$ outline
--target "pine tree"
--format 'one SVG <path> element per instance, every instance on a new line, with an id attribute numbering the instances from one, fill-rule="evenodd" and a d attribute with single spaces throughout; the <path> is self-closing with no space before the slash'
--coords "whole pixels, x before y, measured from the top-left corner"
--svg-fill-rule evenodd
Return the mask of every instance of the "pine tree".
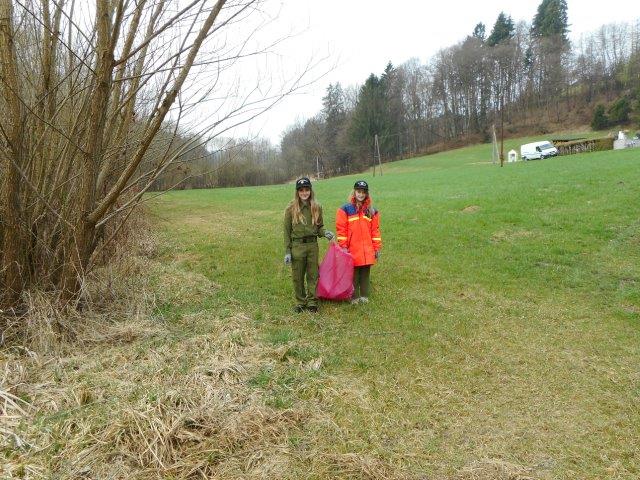
<path id="1" fill-rule="evenodd" d="M 608 119 L 605 113 L 605 109 L 604 105 L 600 104 L 596 106 L 594 111 L 593 118 L 591 123 L 591 127 L 595 130 L 601 130 L 607 127 L 609 123 Z"/>
<path id="2" fill-rule="evenodd" d="M 524 64 L 525 68 L 529 68 L 533 65 L 534 61 L 534 53 L 531 46 L 527 46 L 527 47 L 525 51 L 524 58 Z"/>
<path id="3" fill-rule="evenodd" d="M 506 16 L 505 12 L 501 12 L 498 17 L 495 23 L 491 33 L 487 40 L 487 44 L 492 47 L 502 42 L 510 40 L 514 36 L 515 30 L 515 26 L 511 16 Z"/>
<path id="4" fill-rule="evenodd" d="M 324 142 L 327 155 L 327 165 L 331 168 L 345 166 L 346 160 L 338 145 L 338 139 L 346 120 L 346 108 L 344 102 L 344 92 L 339 82 L 334 85 L 330 84 L 327 88 L 326 94 L 323 98 L 323 103 L 322 118 L 324 121 Z"/>
<path id="5" fill-rule="evenodd" d="M 569 31 L 567 7 L 567 0 L 543 0 L 538 7 L 537 12 L 533 20 L 531 32 L 534 37 L 559 37 L 565 44 L 569 42 L 567 35 Z"/>
<path id="6" fill-rule="evenodd" d="M 386 110 L 384 118 L 384 137 L 380 139 L 380 144 L 381 152 L 394 156 L 402 153 L 402 137 L 401 133 L 405 128 L 405 107 L 403 102 L 404 80 L 402 70 L 395 68 L 390 61 L 381 77 L 382 86 L 385 98 L 384 103 Z"/>
<path id="7" fill-rule="evenodd" d="M 631 111 L 631 106 L 630 102 L 627 97 L 622 97 L 615 101 L 611 106 L 608 111 L 609 116 L 609 120 L 611 124 L 621 124 L 629 122 L 629 115 Z"/>
<path id="8" fill-rule="evenodd" d="M 365 157 L 371 153 L 375 135 L 384 136 L 388 135 L 388 104 L 385 92 L 385 82 L 372 73 L 361 88 L 359 92 L 357 103 L 354 110 L 349 130 L 350 139 L 353 145 L 360 149 L 360 155 Z"/>
<path id="9" fill-rule="evenodd" d="M 484 42 L 484 41 L 486 37 L 486 26 L 481 22 L 474 27 L 474 29 L 472 35 L 473 37 L 478 39 Z"/>

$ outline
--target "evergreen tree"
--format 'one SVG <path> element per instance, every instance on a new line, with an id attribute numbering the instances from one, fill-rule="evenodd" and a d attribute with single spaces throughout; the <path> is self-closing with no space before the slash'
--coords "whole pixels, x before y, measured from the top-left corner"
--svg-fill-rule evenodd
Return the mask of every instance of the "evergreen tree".
<path id="1" fill-rule="evenodd" d="M 568 39 L 567 35 L 569 31 L 567 7 L 567 0 L 543 0 L 538 7 L 537 12 L 534 18 L 531 32 L 534 37 L 559 37 L 567 45 Z"/>
<path id="2" fill-rule="evenodd" d="M 544 98 L 550 99 L 560 96 L 562 88 L 568 87 L 568 69 L 564 67 L 568 59 L 570 44 L 567 36 L 568 30 L 567 0 L 542 0 L 535 15 L 531 29 L 532 42 L 536 50 L 537 64 L 540 69 L 540 91 Z M 556 113 L 559 118 L 560 110 L 556 102 Z"/>
<path id="3" fill-rule="evenodd" d="M 341 84 L 338 81 L 335 85 L 331 84 L 327 87 L 326 93 L 322 100 L 323 106 L 322 112 L 325 119 L 329 124 L 332 121 L 344 118 L 345 112 L 344 99 L 344 95 Z"/>
<path id="4" fill-rule="evenodd" d="M 595 130 L 601 130 L 607 127 L 609 123 L 608 119 L 605 113 L 605 109 L 604 105 L 600 104 L 596 106 L 594 111 L 593 118 L 591 123 L 591 127 Z"/>
<path id="5" fill-rule="evenodd" d="M 384 136 L 388 133 L 387 116 L 388 109 L 385 91 L 385 83 L 375 75 L 371 74 L 359 91 L 357 102 L 351 121 L 349 131 L 349 136 L 353 146 L 360 150 L 360 157 L 365 159 L 371 154 L 374 142 L 374 135 Z"/>
<path id="6" fill-rule="evenodd" d="M 511 16 L 506 16 L 504 12 L 501 12 L 498 17 L 495 23 L 491 33 L 487 40 L 487 44 L 492 47 L 502 42 L 510 40 L 514 36 L 515 30 L 515 26 Z"/>
<path id="7" fill-rule="evenodd" d="M 525 51 L 524 58 L 524 64 L 525 68 L 529 68 L 533 65 L 534 61 L 534 53 L 531 46 L 527 46 L 527 47 Z"/>
<path id="8" fill-rule="evenodd" d="M 630 102 L 627 97 L 623 97 L 614 102 L 608 111 L 609 115 L 609 122 L 612 124 L 621 124 L 625 123 L 629 121 L 629 115 L 631 111 L 631 107 Z"/>
<path id="9" fill-rule="evenodd" d="M 486 37 L 486 29 L 485 25 L 481 22 L 474 27 L 474 29 L 472 35 L 475 38 L 480 39 L 478 40 L 484 41 Z"/>
<path id="10" fill-rule="evenodd" d="M 396 69 L 389 61 L 381 78 L 384 95 L 384 104 L 386 108 L 384 119 L 384 127 L 387 135 L 380 139 L 380 145 L 381 153 L 394 156 L 402 153 L 401 137 L 401 133 L 405 128 L 405 107 L 403 101 L 403 92 L 405 88 L 405 79 L 402 70 Z"/>
<path id="11" fill-rule="evenodd" d="M 346 162 L 345 155 L 340 151 L 338 138 L 345 124 L 347 114 L 344 99 L 344 92 L 339 82 L 334 85 L 330 84 L 327 88 L 326 94 L 323 98 L 323 102 L 322 117 L 324 121 L 324 138 L 325 150 L 327 154 L 327 168 L 333 168 L 345 166 Z"/>

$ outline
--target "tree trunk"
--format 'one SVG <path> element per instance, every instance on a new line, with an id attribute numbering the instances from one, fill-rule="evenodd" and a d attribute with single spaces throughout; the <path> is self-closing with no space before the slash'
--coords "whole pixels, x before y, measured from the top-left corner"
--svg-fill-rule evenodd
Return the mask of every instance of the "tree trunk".
<path id="1" fill-rule="evenodd" d="M 7 118 L 2 120 L 2 129 L 5 139 L 0 160 L 4 177 L 0 186 L 0 219 L 3 224 L 2 247 L 0 269 L 0 286 L 4 292 L 0 299 L 1 308 L 10 308 L 15 306 L 21 296 L 23 283 L 20 253 L 24 235 L 20 224 L 21 220 L 20 189 L 20 169 L 22 164 L 23 114 L 19 98 L 19 85 L 17 63 L 13 35 L 12 6 L 10 0 L 0 0 L 0 46 L 2 94 L 8 107 Z"/>
<path id="2" fill-rule="evenodd" d="M 90 107 L 90 120 L 86 138 L 81 172 L 82 180 L 81 187 L 75 202 L 78 214 L 74 232 L 70 238 L 71 244 L 66 247 L 71 254 L 63 269 L 61 288 L 64 300 L 68 300 L 77 294 L 80 288 L 80 282 L 86 269 L 94 246 L 94 239 L 96 222 L 88 217 L 94 207 L 96 200 L 96 186 L 100 161 L 102 154 L 102 144 L 114 64 L 113 50 L 115 45 L 111 40 L 110 33 L 112 29 L 111 18 L 107 2 L 98 1 L 96 15 L 97 35 L 97 49 L 96 56 L 97 60 L 95 84 Z"/>

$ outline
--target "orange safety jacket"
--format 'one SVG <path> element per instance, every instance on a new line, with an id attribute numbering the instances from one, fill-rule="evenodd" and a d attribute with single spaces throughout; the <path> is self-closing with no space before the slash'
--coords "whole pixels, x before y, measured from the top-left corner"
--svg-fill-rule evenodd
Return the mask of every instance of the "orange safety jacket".
<path id="1" fill-rule="evenodd" d="M 380 213 L 371 206 L 371 197 L 367 197 L 358 210 L 355 199 L 352 195 L 349 202 L 337 210 L 336 219 L 336 236 L 340 247 L 347 248 L 354 260 L 354 267 L 376 264 L 375 252 L 381 250 L 382 242 L 379 225 Z"/>

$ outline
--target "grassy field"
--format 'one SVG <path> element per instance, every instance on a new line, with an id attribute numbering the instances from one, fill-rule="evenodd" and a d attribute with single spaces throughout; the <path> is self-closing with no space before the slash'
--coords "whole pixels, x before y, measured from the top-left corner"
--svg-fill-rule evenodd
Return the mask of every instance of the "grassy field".
<path id="1" fill-rule="evenodd" d="M 497 167 L 491 164 L 489 144 L 384 165 L 384 176 L 366 174 L 320 181 L 315 186 L 329 228 L 356 179 L 367 178 L 381 219 L 384 246 L 381 262 L 372 269 L 372 301 L 366 305 L 324 303 L 319 314 L 295 314 L 290 272 L 283 264 L 282 216 L 293 186 L 172 192 L 150 202 L 155 238 L 134 235 L 118 261 L 96 271 L 88 283 L 89 309 L 71 318 L 61 318 L 41 294 L 28 298 L 34 313 L 26 322 L 27 339 L 0 351 L 0 477 L 30 479 L 327 479 L 468 480 L 639 479 L 640 473 L 640 153 L 636 151 L 601 152 Z M 73 338 L 59 336 L 61 322 Z"/>
<path id="2" fill-rule="evenodd" d="M 316 182 L 315 191 L 324 208 L 326 224 L 333 229 L 334 214 L 357 178 L 369 180 L 375 205 L 380 209 L 384 245 L 381 263 L 372 269 L 372 300 L 369 305 L 323 304 L 318 315 L 291 313 L 294 300 L 288 271 L 282 264 L 282 212 L 293 191 L 291 186 L 174 192 L 153 201 L 153 214 L 167 246 L 163 253 L 167 260 L 177 260 L 180 268 L 206 277 L 220 286 L 204 303 L 213 313 L 225 309 L 244 312 L 263 343 L 281 349 L 284 358 L 316 363 L 313 369 L 266 366 L 248 382 L 272 408 L 285 410 L 311 403 L 323 412 L 324 421 L 305 421 L 290 433 L 286 476 L 293 478 L 582 478 L 638 478 L 640 474 L 640 156 L 638 151 L 601 152 L 497 167 L 488 163 L 490 146 L 485 145 L 384 165 L 384 176 L 358 175 Z M 166 303 L 157 307 L 166 318 L 177 322 L 197 306 Z"/>

